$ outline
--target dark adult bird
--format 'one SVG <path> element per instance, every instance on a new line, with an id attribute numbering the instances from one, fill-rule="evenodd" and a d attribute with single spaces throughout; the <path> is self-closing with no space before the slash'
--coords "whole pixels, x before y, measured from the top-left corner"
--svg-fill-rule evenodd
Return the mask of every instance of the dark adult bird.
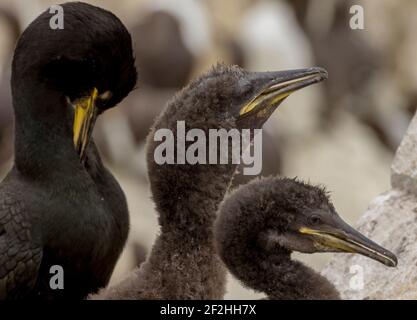
<path id="1" fill-rule="evenodd" d="M 106 285 L 126 241 L 129 226 L 127 205 L 124 194 L 115 179 L 103 165 L 93 143 L 89 143 L 91 132 L 98 115 L 121 101 L 135 86 L 136 76 L 130 35 L 119 19 L 108 11 L 83 3 L 68 3 L 62 5 L 65 16 L 65 25 L 63 30 L 52 30 L 49 25 L 51 15 L 48 10 L 31 23 L 18 41 L 13 58 L 11 83 L 16 126 L 15 131 L 15 165 L 0 186 L 0 298 L 80 299 Z M 64 290 L 54 290 L 50 288 L 51 266 L 60 265 L 64 271 Z"/>
<path id="2" fill-rule="evenodd" d="M 138 143 L 144 142 L 155 119 L 159 115 L 170 98 L 180 89 L 186 85 L 191 75 L 195 62 L 195 60 L 191 52 L 187 47 L 181 33 L 179 20 L 168 12 L 161 11 L 157 11 L 147 15 L 142 21 L 133 27 L 131 31 L 134 42 L 134 48 L 136 55 L 136 66 L 140 73 L 140 82 L 141 90 L 127 99 L 128 104 L 125 109 L 127 113 L 129 122 L 136 141 Z"/>
<path id="3" fill-rule="evenodd" d="M 160 129 L 169 129 L 176 133 L 177 121 L 185 121 L 185 129 L 200 129 L 207 137 L 210 129 L 252 129 L 261 128 L 281 102 L 294 91 L 323 80 L 327 77 L 327 73 L 320 68 L 275 72 L 248 72 L 236 66 L 232 67 L 218 65 L 206 74 L 195 80 L 173 98 L 156 121 L 148 139 L 148 166 L 151 188 L 158 213 L 161 230 L 148 259 L 141 267 L 120 284 L 105 290 L 93 298 L 102 299 L 223 299 L 225 287 L 225 270 L 216 253 L 214 245 L 213 225 L 218 207 L 229 186 L 237 165 L 232 163 L 207 165 L 197 164 L 157 164 L 154 155 L 161 142 L 155 141 L 154 134 Z M 229 160 L 232 150 L 230 140 L 229 145 Z"/>
<path id="4" fill-rule="evenodd" d="M 157 11 L 149 14 L 131 29 L 132 37 L 135 39 L 134 44 L 135 52 L 139 53 L 136 58 L 137 66 L 141 73 L 140 78 L 143 82 L 151 86 L 159 88 L 180 88 L 186 84 L 192 71 L 194 61 L 194 57 L 186 45 L 182 35 L 180 23 L 177 18 L 168 12 L 162 11 Z"/>
<path id="5" fill-rule="evenodd" d="M 267 178 L 259 180 L 255 180 L 237 190 L 222 203 L 215 229 L 215 237 L 219 254 L 230 272 L 246 286 L 260 292 L 264 293 L 271 299 L 340 299 L 339 294 L 332 283 L 318 273 L 300 262 L 291 259 L 291 252 L 296 251 L 304 253 L 325 252 L 338 252 L 359 253 L 393 268 L 398 263 L 394 254 L 376 244 L 345 223 L 338 215 L 323 188 L 317 187 L 292 179 Z"/>

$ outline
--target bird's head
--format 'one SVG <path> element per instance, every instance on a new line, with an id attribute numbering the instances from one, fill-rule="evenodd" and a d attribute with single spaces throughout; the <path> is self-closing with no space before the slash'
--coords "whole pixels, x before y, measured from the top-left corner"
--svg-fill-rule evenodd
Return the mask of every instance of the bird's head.
<path id="1" fill-rule="evenodd" d="M 297 180 L 291 179 L 268 178 L 253 182 L 238 191 L 234 201 L 239 203 L 238 211 L 245 212 L 246 217 L 251 212 L 257 222 L 251 224 L 260 226 L 256 239 L 264 252 L 271 255 L 295 251 L 304 253 L 327 252 L 335 252 L 358 253 L 380 262 L 388 266 L 393 267 L 397 265 L 397 259 L 395 255 L 372 241 L 343 221 L 330 201 L 327 193 L 323 188 L 310 185 Z"/>
<path id="2" fill-rule="evenodd" d="M 247 129 L 261 128 L 276 109 L 289 95 L 300 89 L 327 79 L 327 72 L 321 68 L 312 68 L 272 72 L 252 72 L 246 71 L 236 66 L 226 66 L 218 63 L 210 72 L 191 83 L 180 95 L 182 103 L 175 109 L 176 117 L 189 122 L 191 127 L 204 129 L 205 127 L 232 129 L 230 128 Z"/>
<path id="3" fill-rule="evenodd" d="M 153 188 L 154 195 L 162 190 L 162 178 L 165 183 L 170 176 L 174 180 L 159 198 L 167 198 L 173 194 L 173 188 L 186 188 L 190 190 L 190 184 L 196 181 L 210 181 L 211 188 L 207 188 L 205 183 L 200 183 L 199 187 L 205 189 L 201 194 L 208 195 L 208 189 L 212 192 L 213 197 L 223 198 L 218 189 L 225 191 L 238 165 L 233 160 L 233 154 L 236 150 L 242 156 L 244 148 L 240 148 L 240 144 L 235 144 L 232 139 L 228 139 L 226 143 L 221 142 L 221 148 L 225 145 L 229 156 L 226 161 L 207 166 L 187 163 L 176 165 L 159 165 L 155 160 L 155 150 L 161 150 L 167 143 L 161 144 L 161 138 L 155 139 L 156 134 L 159 130 L 170 131 L 173 135 L 177 133 L 178 123 L 183 122 L 187 136 L 185 145 L 197 144 L 206 151 L 203 155 L 209 164 L 208 158 L 219 155 L 218 148 L 214 153 L 210 141 L 210 130 L 223 132 L 234 133 L 243 134 L 243 129 L 250 129 L 251 138 L 254 129 L 260 129 L 281 102 L 294 91 L 323 80 L 327 77 L 326 71 L 320 68 L 312 68 L 300 70 L 273 72 L 248 72 L 237 66 L 229 66 L 218 64 L 205 74 L 194 80 L 180 92 L 171 99 L 163 113 L 157 118 L 150 134 L 147 147 L 149 176 L 152 185 L 157 187 Z M 203 138 L 192 141 L 188 135 L 194 129 L 204 133 Z M 181 153 L 176 148 L 184 147 L 176 142 L 172 152 L 173 157 Z M 188 153 L 189 148 L 182 153 Z M 173 204 L 169 203 L 168 208 Z"/>
<path id="4" fill-rule="evenodd" d="M 94 6 L 83 3 L 75 2 L 61 5 L 62 13 L 63 29 L 55 29 L 51 27 L 51 22 L 57 13 L 52 13 L 48 10 L 43 13 L 28 26 L 17 43 L 13 63 L 13 71 L 12 84 L 14 91 L 20 86 L 33 87 L 31 91 L 36 95 L 36 91 L 43 92 L 40 88 L 59 94 L 71 105 L 75 107 L 74 134 L 74 145 L 82 158 L 87 145 L 97 116 L 106 110 L 115 106 L 135 87 L 137 75 L 133 56 L 131 36 L 120 20 L 110 12 Z M 43 113 L 54 112 L 50 110 L 35 110 Z"/>

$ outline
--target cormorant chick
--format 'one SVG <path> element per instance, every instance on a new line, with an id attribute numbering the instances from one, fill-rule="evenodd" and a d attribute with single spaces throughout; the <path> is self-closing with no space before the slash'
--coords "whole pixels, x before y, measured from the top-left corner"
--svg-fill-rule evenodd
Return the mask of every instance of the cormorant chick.
<path id="1" fill-rule="evenodd" d="M 65 28 L 61 30 L 52 30 L 49 25 L 51 15 L 48 10 L 31 23 L 21 36 L 16 47 L 12 67 L 12 78 L 11 82 L 16 124 L 15 133 L 15 165 L 0 186 L 0 299 L 24 298 L 54 299 L 59 298 L 80 299 L 106 285 L 126 241 L 129 226 L 127 205 L 124 194 L 116 181 L 103 165 L 93 144 L 89 144 L 91 132 L 98 115 L 119 102 L 131 91 L 137 81 L 130 35 L 119 19 L 108 11 L 83 3 L 68 3 L 62 5 L 65 13 Z M 62 266 L 64 273 L 64 290 L 54 290 L 50 287 L 51 269 L 54 265 Z"/>
<path id="2" fill-rule="evenodd" d="M 154 153 L 160 142 L 154 141 L 154 134 L 160 129 L 170 129 L 175 135 L 177 128 L 177 121 L 185 121 L 186 130 L 193 129 L 200 129 L 208 136 L 209 129 L 249 129 L 260 128 L 284 99 L 294 91 L 323 80 L 328 76 L 325 70 L 318 68 L 277 72 L 248 72 L 236 66 L 230 67 L 218 65 L 209 72 L 194 81 L 172 99 L 163 113 L 157 118 L 148 140 L 148 163 L 150 184 L 159 217 L 161 232 L 148 259 L 139 269 L 120 284 L 92 298 L 105 299 L 220 299 L 224 296 L 225 271 L 214 247 L 213 225 L 218 207 L 228 188 L 236 168 L 234 163 L 205 165 L 199 164 L 157 164 L 154 158 Z M 232 151 L 230 138 L 228 142 L 229 160 Z"/>
<path id="3" fill-rule="evenodd" d="M 391 267 L 397 266 L 397 258 L 390 252 L 376 244 L 345 223 L 337 214 L 326 193 L 323 189 L 296 180 L 275 178 L 267 178 L 254 181 L 240 188 L 224 201 L 221 205 L 215 227 L 215 236 L 218 252 L 231 273 L 245 285 L 257 291 L 265 293 L 271 299 L 340 299 L 339 294 L 333 285 L 325 278 L 300 262 L 291 260 L 292 251 L 307 253 L 322 252 L 345 252 L 362 254 Z"/>

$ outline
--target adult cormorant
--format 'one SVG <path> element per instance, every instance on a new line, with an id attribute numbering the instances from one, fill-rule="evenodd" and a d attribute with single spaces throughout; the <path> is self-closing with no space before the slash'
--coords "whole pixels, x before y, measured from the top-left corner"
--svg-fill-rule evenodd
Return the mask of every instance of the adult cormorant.
<path id="1" fill-rule="evenodd" d="M 147 261 L 135 272 L 120 284 L 105 290 L 92 298 L 103 299 L 220 299 L 224 296 L 225 270 L 215 251 L 214 243 L 213 226 L 218 206 L 227 191 L 237 165 L 230 162 L 226 164 L 158 164 L 153 157 L 156 149 L 162 144 L 153 137 L 159 129 L 168 129 L 175 134 L 177 130 L 177 121 L 185 121 L 185 129 L 200 129 L 208 137 L 210 129 L 250 129 L 261 128 L 265 122 L 281 102 L 294 91 L 323 80 L 327 77 L 327 72 L 320 68 L 275 72 L 248 72 L 236 66 L 230 67 L 219 64 L 206 74 L 195 80 L 172 99 L 155 123 L 148 140 L 148 165 L 151 188 L 158 213 L 161 231 Z M 232 151 L 230 139 L 228 139 L 229 159 Z M 208 155 L 210 150 L 204 145 Z"/>
<path id="2" fill-rule="evenodd" d="M 51 14 L 47 10 L 30 24 L 18 41 L 13 59 L 11 84 L 15 117 L 15 165 L 0 186 L 0 299 L 27 298 L 53 299 L 60 298 L 80 299 L 102 287 L 106 286 L 126 240 L 129 226 L 127 205 L 124 194 L 116 181 L 103 165 L 94 145 L 89 142 L 92 129 L 98 115 L 121 101 L 135 87 L 136 75 L 130 35 L 119 19 L 108 11 L 83 3 L 68 3 L 62 5 L 65 20 L 64 29 L 54 30 L 50 27 Z M 50 286 L 50 280 L 60 268 L 51 266 L 60 266 L 64 272 L 63 291 L 59 281 L 53 279 L 60 289 Z"/>
<path id="3" fill-rule="evenodd" d="M 240 188 L 228 197 L 221 205 L 215 227 L 215 236 L 218 252 L 231 273 L 245 285 L 257 291 L 265 293 L 271 299 L 340 299 L 339 294 L 333 285 L 325 278 L 300 262 L 291 259 L 291 252 L 296 251 L 305 253 L 324 252 L 345 252 L 362 254 L 391 267 L 396 266 L 397 262 L 395 255 L 376 244 L 345 223 L 337 214 L 326 193 L 323 189 L 293 179 L 271 177 L 254 181 Z"/>

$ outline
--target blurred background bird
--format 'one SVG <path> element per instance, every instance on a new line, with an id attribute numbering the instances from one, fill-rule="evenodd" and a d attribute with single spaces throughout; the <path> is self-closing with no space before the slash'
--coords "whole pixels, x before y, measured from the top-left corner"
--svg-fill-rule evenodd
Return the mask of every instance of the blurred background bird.
<path id="1" fill-rule="evenodd" d="M 139 76 L 138 88 L 120 107 L 105 113 L 96 128 L 95 139 L 106 160 L 122 185 L 130 206 L 132 228 L 129 241 L 117 267 L 112 281 L 117 282 L 144 259 L 157 234 L 157 222 L 149 192 L 144 147 L 145 138 L 154 119 L 177 90 L 219 61 L 258 71 L 299 68 L 318 64 L 329 71 L 329 80 L 322 86 L 309 88 L 292 97 L 290 106 L 271 118 L 264 130 L 263 157 L 263 175 L 278 174 L 291 177 L 298 176 L 312 183 L 323 183 L 333 190 L 332 199 L 350 224 L 366 209 L 370 199 L 389 188 L 389 169 L 393 154 L 416 109 L 417 101 L 417 64 L 412 63 L 417 53 L 416 23 L 417 2 L 409 0 L 399 2 L 388 0 L 228 0 L 181 0 L 177 1 L 161 0 L 86 1 L 112 11 L 124 21 L 132 33 Z M 6 14 L 0 14 L 0 76 L 0 110 L 0 178 L 7 170 L 12 152 L 12 122 L 8 81 L 11 55 L 18 32 L 48 6 L 55 3 L 51 0 L 0 0 L 0 6 Z M 365 30 L 352 30 L 349 25 L 351 5 L 360 5 L 364 8 Z M 252 293 L 230 280 L 228 298 L 255 298 Z M 301 259 L 319 271 L 332 254 L 325 254 Z M 246 183 L 251 177 L 241 176 L 236 178 L 235 184 Z"/>

